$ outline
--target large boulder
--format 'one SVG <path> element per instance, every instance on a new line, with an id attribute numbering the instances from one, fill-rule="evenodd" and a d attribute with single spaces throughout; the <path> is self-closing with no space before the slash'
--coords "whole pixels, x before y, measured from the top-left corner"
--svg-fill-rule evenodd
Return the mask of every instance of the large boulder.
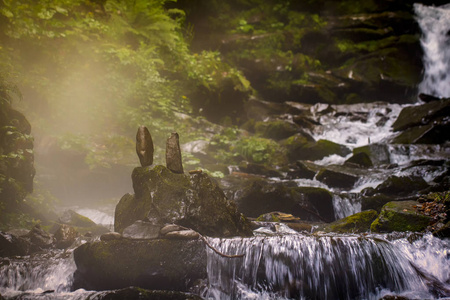
<path id="1" fill-rule="evenodd" d="M 138 240 L 121 239 L 102 242 L 86 243 L 74 250 L 74 258 L 77 268 L 74 277 L 74 289 L 80 288 L 98 290 L 118 289 L 133 286 L 149 289 L 180 291 L 187 291 L 199 280 L 206 278 L 206 248 L 204 242 L 198 239 L 194 241 L 161 239 L 147 240 Z"/>
<path id="2" fill-rule="evenodd" d="M 370 228 L 372 232 L 388 232 L 399 231 L 403 232 L 406 231 L 419 232 L 425 230 L 431 221 L 430 217 L 418 213 L 416 209 L 418 202 L 409 200 L 410 201 L 396 201 L 390 202 L 384 205 L 377 219 L 372 223 Z"/>
<path id="3" fill-rule="evenodd" d="M 316 179 L 324 183 L 330 187 L 348 189 L 352 188 L 358 179 L 358 177 L 340 172 L 338 172 L 326 169 L 321 169 L 316 176 Z"/>
<path id="4" fill-rule="evenodd" d="M 26 238 L 18 237 L 10 233 L 0 232 L 0 257 L 16 256 L 20 256 L 27 255 L 29 252 L 31 244 Z"/>
<path id="5" fill-rule="evenodd" d="M 243 215 L 238 212 L 234 203 L 228 200 L 216 182 L 206 174 L 202 173 L 190 175 L 173 173 L 164 166 L 159 165 L 152 168 L 139 167 L 134 169 L 132 176 L 134 195 L 125 194 L 116 207 L 115 216 L 115 231 L 122 233 L 124 229 L 138 220 L 150 221 L 156 224 L 172 223 L 191 228 L 204 235 L 217 236 L 251 235 L 250 224 Z"/>

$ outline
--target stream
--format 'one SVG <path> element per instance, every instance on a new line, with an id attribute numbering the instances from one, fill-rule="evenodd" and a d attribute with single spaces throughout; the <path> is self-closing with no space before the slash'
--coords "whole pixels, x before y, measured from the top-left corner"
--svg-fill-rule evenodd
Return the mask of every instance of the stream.
<path id="1" fill-rule="evenodd" d="M 379 299 L 387 295 L 403 296 L 408 299 L 450 299 L 450 239 L 440 239 L 428 234 L 406 233 L 376 234 L 328 234 L 317 232 L 296 232 L 279 223 L 276 231 L 263 227 L 255 230 L 252 238 L 209 238 L 209 243 L 222 252 L 232 255 L 245 254 L 243 258 L 232 259 L 221 257 L 207 247 L 207 282 L 198 294 L 205 299 Z M 424 159 L 432 161 L 449 160 L 450 144 L 432 145 L 393 145 L 388 142 L 397 135 L 390 128 L 405 105 L 378 103 L 332 106 L 333 113 L 320 112 L 327 108 L 320 103 L 311 107 L 311 114 L 319 124 L 309 132 L 316 140 L 324 139 L 345 145 L 351 149 L 367 145 L 380 145 L 379 158 L 384 164 L 360 175 L 356 184 L 349 190 L 334 189 L 314 179 L 294 179 L 297 186 L 312 186 L 326 188 L 334 193 L 333 202 L 336 220 L 361 211 L 360 193 L 363 189 L 376 186 L 389 176 L 413 175 L 422 177 L 430 184 L 434 178 L 446 171 L 445 164 L 414 165 L 410 162 Z M 7 299 L 102 299 L 105 291 L 72 290 L 73 277 L 76 267 L 73 258 L 74 248 L 89 240 L 81 238 L 71 248 L 64 250 L 54 250 L 23 257 L 0 258 L 0 295 Z M 416 4 L 415 9 L 419 25 L 425 33 L 422 41 L 426 71 L 419 91 L 441 97 L 450 97 L 450 87 L 448 80 L 450 65 L 450 54 L 448 50 L 437 53 L 435 49 L 445 49 L 449 43 L 448 30 L 450 26 L 450 5 L 438 8 Z M 100 209 L 77 207 L 72 209 L 100 224 L 112 229 L 114 221 L 112 207 L 107 207 Z M 343 163 L 348 158 L 334 155 L 310 163 L 315 166 L 326 166 L 332 168 L 344 168 Z"/>

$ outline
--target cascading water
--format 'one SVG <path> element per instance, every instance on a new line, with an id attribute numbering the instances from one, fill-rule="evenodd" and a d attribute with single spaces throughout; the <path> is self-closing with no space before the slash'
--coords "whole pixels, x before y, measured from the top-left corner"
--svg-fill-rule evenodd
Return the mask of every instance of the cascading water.
<path id="1" fill-rule="evenodd" d="M 208 275 L 209 287 L 206 298 L 213 299 L 377 299 L 387 294 L 401 295 L 415 299 L 435 298 L 449 296 L 450 290 L 450 247 L 449 243 L 427 235 L 418 238 L 412 234 L 401 237 L 385 235 L 369 235 L 365 236 L 347 235 L 309 235 L 297 234 L 292 235 L 257 237 L 249 239 L 211 239 L 210 243 L 224 253 L 233 254 L 245 254 L 244 258 L 231 260 L 219 256 L 211 250 L 208 251 Z"/>
<path id="2" fill-rule="evenodd" d="M 450 4 L 438 7 L 431 7 L 420 4 L 415 4 L 414 7 L 418 22 L 423 34 L 421 41 L 422 47 L 424 51 L 424 64 L 425 70 L 423 80 L 419 87 L 420 92 L 438 97 L 450 97 L 450 87 L 449 83 L 450 79 Z"/>

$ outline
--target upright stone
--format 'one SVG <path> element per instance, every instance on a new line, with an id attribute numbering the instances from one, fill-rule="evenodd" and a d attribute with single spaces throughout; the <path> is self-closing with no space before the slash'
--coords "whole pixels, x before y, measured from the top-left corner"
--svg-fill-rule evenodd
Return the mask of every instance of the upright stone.
<path id="1" fill-rule="evenodd" d="M 152 138 L 149 131 L 146 127 L 141 125 L 138 129 L 136 136 L 136 151 L 140 161 L 142 167 L 144 167 L 149 166 L 153 164 L 153 160 L 154 148 Z"/>
<path id="2" fill-rule="evenodd" d="M 179 142 L 179 135 L 175 132 L 174 131 L 168 139 L 166 145 L 166 165 L 168 169 L 175 173 L 181 174 L 184 173 L 182 164 L 182 160 L 180 147 Z"/>

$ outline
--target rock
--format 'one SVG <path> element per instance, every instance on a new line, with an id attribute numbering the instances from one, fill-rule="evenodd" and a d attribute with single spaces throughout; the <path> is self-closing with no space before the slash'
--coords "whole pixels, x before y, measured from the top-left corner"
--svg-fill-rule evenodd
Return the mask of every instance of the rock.
<path id="1" fill-rule="evenodd" d="M 373 222 L 377 217 L 378 215 L 377 211 L 373 210 L 367 210 L 352 215 L 323 226 L 319 226 L 319 230 L 326 232 L 351 233 L 362 233 L 370 231 L 370 227 Z"/>
<path id="2" fill-rule="evenodd" d="M 168 224 L 161 228 L 160 233 L 163 236 L 170 232 L 177 231 L 185 230 L 187 228 L 174 224 Z"/>
<path id="3" fill-rule="evenodd" d="M 90 296 L 90 299 L 103 300 L 121 300 L 125 299 L 130 300 L 201 300 L 202 298 L 196 295 L 192 294 L 174 291 L 148 290 L 140 288 L 134 287 L 128 287 L 123 289 L 110 291 L 104 291 L 96 293 Z"/>
<path id="4" fill-rule="evenodd" d="M 278 178 L 282 177 L 282 174 L 278 171 L 262 164 L 251 163 L 247 162 L 244 162 L 239 165 L 239 171 L 244 172 L 242 173 L 247 173 L 265 176 L 268 177 L 278 177 Z"/>
<path id="5" fill-rule="evenodd" d="M 185 230 L 175 231 L 168 232 L 165 236 L 166 238 L 173 239 L 191 240 L 195 240 L 200 238 L 200 234 L 197 232 L 193 230 L 189 229 Z"/>
<path id="6" fill-rule="evenodd" d="M 450 238 L 450 221 L 445 224 L 445 225 L 438 229 L 433 232 L 433 235 L 442 238 Z"/>
<path id="7" fill-rule="evenodd" d="M 390 157 L 389 150 L 386 144 L 380 144 L 374 143 L 376 144 L 371 144 L 353 149 L 353 155 L 357 155 L 357 154 L 362 152 L 366 154 L 374 165 L 378 165 L 389 164 L 390 162 Z"/>
<path id="8" fill-rule="evenodd" d="M 0 257 L 19 256 L 23 256 L 28 254 L 31 246 L 29 241 L 21 237 L 18 237 L 12 234 L 6 233 L 0 231 Z"/>
<path id="9" fill-rule="evenodd" d="M 74 228 L 65 224 L 62 224 L 57 230 L 54 234 L 54 236 L 56 240 L 56 245 L 55 243 L 56 248 L 63 249 L 65 249 L 71 246 L 75 241 L 79 234 Z"/>
<path id="10" fill-rule="evenodd" d="M 153 224 L 152 222 L 147 222 L 140 220 L 138 220 L 123 230 L 123 237 L 133 239 L 155 239 L 159 237 L 159 233 L 161 229 L 161 226 L 157 224 Z"/>
<path id="11" fill-rule="evenodd" d="M 159 165 L 151 169 L 139 167 L 134 169 L 132 178 L 135 195 L 125 194 L 116 206 L 115 217 L 115 231 L 121 232 L 136 221 L 150 219 L 155 224 L 163 224 L 172 223 L 192 229 L 204 235 L 213 236 L 223 236 L 246 235 L 251 234 L 249 223 L 238 211 L 234 203 L 228 200 L 223 192 L 215 181 L 205 173 L 192 175 L 176 174 L 163 166 Z"/>
<path id="12" fill-rule="evenodd" d="M 410 201 L 396 201 L 390 202 L 384 205 L 377 219 L 370 226 L 372 232 L 389 232 L 398 231 L 402 232 L 406 231 L 419 232 L 425 230 L 430 223 L 431 218 L 418 213 L 415 208 L 418 204 L 418 202 L 408 200 Z"/>
<path id="13" fill-rule="evenodd" d="M 288 171 L 287 176 L 290 179 L 300 179 L 298 178 L 312 179 L 316 176 L 316 172 L 309 169 L 303 162 L 299 161 L 297 161 L 294 166 L 290 166 L 290 170 Z"/>
<path id="14" fill-rule="evenodd" d="M 58 219 L 59 223 L 71 226 L 77 231 L 82 234 L 84 234 L 90 231 L 93 234 L 99 235 L 110 231 L 106 227 L 98 225 L 90 219 L 72 210 L 66 210 Z"/>
<path id="15" fill-rule="evenodd" d="M 345 166 L 354 167 L 354 166 L 362 168 L 369 168 L 373 166 L 373 164 L 370 158 L 366 152 L 361 152 L 354 154 L 348 159 L 344 162 L 344 164 Z"/>
<path id="16" fill-rule="evenodd" d="M 286 148 L 288 158 L 291 160 L 318 160 L 330 155 L 335 154 L 342 156 L 348 155 L 351 151 L 346 146 L 340 145 L 330 141 L 324 140 L 320 140 L 316 142 L 310 137 L 304 134 L 297 134 L 280 142 L 280 144 Z"/>
<path id="17" fill-rule="evenodd" d="M 48 248 L 53 247 L 55 242 L 55 238 L 53 236 L 42 229 L 41 228 L 39 224 L 32 228 L 28 234 L 23 237 L 29 239 L 32 245 L 33 251 L 39 251 L 39 250 Z"/>
<path id="18" fill-rule="evenodd" d="M 434 121 L 424 125 L 408 128 L 390 142 L 393 144 L 442 144 L 450 140 L 450 121 L 448 117 L 438 117 Z"/>
<path id="19" fill-rule="evenodd" d="M 330 187 L 340 188 L 347 189 L 351 189 L 354 185 L 358 179 L 357 177 L 339 172 L 336 172 L 331 170 L 325 169 L 321 169 L 316 176 L 316 179 L 324 183 Z"/>
<path id="20" fill-rule="evenodd" d="M 100 236 L 100 240 L 103 241 L 119 240 L 123 238 L 121 234 L 117 232 L 107 232 L 109 233 L 105 233 Z"/>
<path id="21" fill-rule="evenodd" d="M 136 136 L 136 152 L 139 158 L 142 167 L 144 167 L 152 165 L 153 163 L 154 148 L 152 138 L 150 133 L 147 127 L 141 125 L 138 129 Z"/>
<path id="22" fill-rule="evenodd" d="M 227 191 L 233 198 L 237 205 L 240 212 L 247 216 L 255 218 L 268 212 L 279 211 L 297 216 L 303 220 L 314 221 L 325 221 L 329 222 L 334 221 L 334 210 L 332 202 L 332 196 L 330 192 L 324 189 L 312 187 L 290 187 L 283 183 L 270 182 L 261 178 L 255 178 L 241 182 L 241 186 L 234 191 L 229 190 Z"/>
<path id="23" fill-rule="evenodd" d="M 403 176 L 399 177 L 394 175 L 389 177 L 382 183 L 375 188 L 375 192 L 382 193 L 382 194 L 400 196 L 410 195 L 422 190 L 428 187 L 428 185 L 422 177 L 412 176 Z"/>
<path id="24" fill-rule="evenodd" d="M 183 171 L 182 160 L 181 151 L 179 143 L 179 135 L 175 132 L 174 131 L 168 139 L 166 145 L 166 165 L 168 169 L 175 173 L 177 173 L 181 174 L 185 171 Z"/>
<path id="25" fill-rule="evenodd" d="M 445 117 L 450 115 L 450 99 L 446 99 L 439 101 L 435 101 L 421 105 L 417 106 L 410 106 L 403 108 L 399 115 L 397 119 L 393 124 L 392 127 L 394 131 L 401 131 L 412 127 L 425 125 L 431 123 L 436 119 L 440 117 Z"/>
<path id="26" fill-rule="evenodd" d="M 255 122 L 255 133 L 263 137 L 272 139 L 277 140 L 281 140 L 289 137 L 295 134 L 300 130 L 298 126 L 291 122 L 279 119 L 275 120 Z"/>
<path id="27" fill-rule="evenodd" d="M 382 194 L 378 194 L 369 196 L 363 196 L 361 200 L 361 210 L 367 210 L 372 209 L 378 211 L 376 212 L 380 212 L 383 206 L 387 203 L 395 200 L 394 196 L 389 196 Z"/>
<path id="28" fill-rule="evenodd" d="M 73 289 L 83 288 L 89 290 L 103 290 L 118 289 L 132 286 L 149 289 L 179 291 L 188 291 L 198 280 L 206 278 L 206 248 L 204 242 L 200 240 L 172 240 L 166 239 L 144 240 L 136 240 L 122 239 L 103 242 L 86 243 L 74 250 L 74 258 L 77 268 L 74 277 Z"/>
<path id="29" fill-rule="evenodd" d="M 274 222 L 295 222 L 300 221 L 300 218 L 296 217 L 291 214 L 288 214 L 280 212 L 271 212 L 262 215 L 257 218 L 257 221 Z"/>

